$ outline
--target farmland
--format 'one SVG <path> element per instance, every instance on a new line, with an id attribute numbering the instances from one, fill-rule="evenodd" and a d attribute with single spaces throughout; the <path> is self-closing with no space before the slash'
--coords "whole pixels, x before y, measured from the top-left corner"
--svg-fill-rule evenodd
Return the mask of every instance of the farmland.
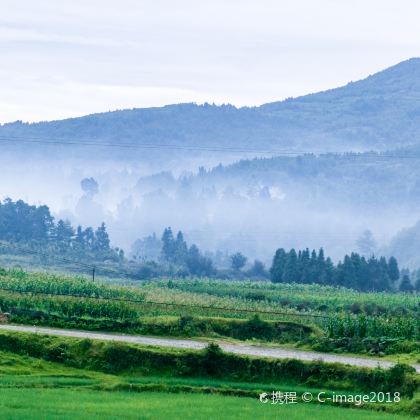
<path id="1" fill-rule="evenodd" d="M 333 352 L 380 356 L 412 363 L 419 361 L 419 313 L 418 296 L 414 294 L 360 293 L 345 289 L 315 285 L 273 284 L 265 282 L 172 279 L 144 282 L 129 282 L 117 279 L 93 282 L 87 278 L 29 272 L 15 269 L 0 269 L 0 310 L 10 313 L 10 323 L 51 326 L 144 335 L 200 338 L 208 341 L 219 340 Z M 178 406 L 175 417 L 198 418 L 215 415 L 222 405 L 227 418 L 250 417 L 258 410 L 259 418 L 275 418 L 278 414 L 278 405 L 262 406 L 258 400 L 258 393 L 292 389 L 299 393 L 320 391 L 353 393 L 393 389 L 404 394 L 402 404 L 372 405 L 357 410 L 357 418 L 378 418 L 375 409 L 384 410 L 395 418 L 413 415 L 418 409 L 418 375 L 408 366 L 398 365 L 392 370 L 358 368 L 335 364 L 290 360 L 278 361 L 225 354 L 216 346 L 201 351 L 149 348 L 124 344 L 109 344 L 83 339 L 67 339 L 21 333 L 0 332 L 0 385 L 3 389 L 0 405 L 13 418 L 37 416 L 32 407 L 38 397 L 45 412 L 62 418 L 64 411 L 74 418 L 82 416 L 78 409 L 82 405 L 93 412 L 92 419 L 104 411 L 112 413 L 122 410 L 134 418 L 139 409 L 145 418 L 156 418 L 156 413 L 168 412 L 168 419 L 175 411 L 169 407 Z M 294 408 L 286 407 L 288 418 L 304 418 L 311 414 L 314 418 L 332 415 L 353 418 L 355 408 L 311 405 L 311 410 L 302 404 Z M 113 392 L 112 402 L 100 405 L 100 401 L 110 401 L 102 395 Z M 62 402 L 58 406 L 51 396 L 58 391 Z"/>
<path id="2" fill-rule="evenodd" d="M 411 354 L 415 361 L 420 337 L 419 297 L 415 294 L 361 293 L 342 288 L 314 285 L 273 284 L 265 282 L 232 282 L 208 280 L 179 280 L 136 282 L 121 287 L 116 280 L 114 285 L 93 283 L 81 277 L 76 278 L 47 274 L 36 274 L 13 269 L 0 272 L 0 308 L 5 312 L 12 312 L 11 320 L 15 322 L 116 331 L 156 335 L 202 337 L 223 337 L 242 340 L 253 339 L 272 343 L 300 345 L 322 351 L 345 351 L 355 353 L 380 354 Z"/>

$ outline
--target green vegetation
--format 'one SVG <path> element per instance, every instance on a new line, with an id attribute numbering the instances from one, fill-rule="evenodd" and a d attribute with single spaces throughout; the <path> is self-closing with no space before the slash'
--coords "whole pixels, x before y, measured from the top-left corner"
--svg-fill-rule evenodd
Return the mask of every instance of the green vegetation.
<path id="1" fill-rule="evenodd" d="M 363 291 L 394 291 L 396 283 L 400 276 L 397 260 L 393 256 L 387 261 L 385 257 L 377 258 L 372 255 L 369 259 L 352 252 L 350 256 L 346 255 L 341 263 L 341 261 L 335 266 L 330 258 L 325 258 L 323 249 L 321 248 L 318 253 L 314 250 L 310 253 L 309 249 L 303 250 L 297 253 L 293 248 L 287 253 L 282 247 L 276 251 L 270 271 L 272 282 L 319 284 L 346 286 L 346 287 Z"/>
<path id="2" fill-rule="evenodd" d="M 133 416 L 148 415 L 152 418 L 161 418 L 166 409 L 168 400 L 177 414 L 188 404 L 190 419 L 211 414 L 232 404 L 232 418 L 237 418 L 238 413 L 250 416 L 260 412 L 262 416 L 279 416 L 278 411 L 269 411 L 273 408 L 284 409 L 278 405 L 261 404 L 257 396 L 263 391 L 270 395 L 273 390 L 285 392 L 292 391 L 297 393 L 299 399 L 304 392 L 312 392 L 315 396 L 320 390 L 331 396 L 333 392 L 348 395 L 365 391 L 388 389 L 396 389 L 409 396 L 418 391 L 419 381 L 410 368 L 402 366 L 386 371 L 379 369 L 370 370 L 316 362 L 312 363 L 303 363 L 291 360 L 280 362 L 274 360 L 241 357 L 224 354 L 216 346 L 209 346 L 205 351 L 194 351 L 171 350 L 97 341 L 67 339 L 26 334 L 2 333 L 0 337 L 0 405 L 3 416 L 17 418 L 37 418 L 40 409 L 44 417 L 81 416 L 79 409 L 83 406 L 83 414 L 90 410 L 110 417 L 114 410 L 133 410 Z M 285 408 L 293 418 L 304 418 L 312 412 L 314 416 L 335 415 L 339 418 L 377 418 L 376 414 L 350 404 L 337 406 L 319 405 L 315 402 L 308 407 L 302 403 Z M 389 412 L 395 419 L 400 415 L 415 415 L 418 411 L 418 396 L 413 399 L 402 397 L 401 403 L 383 404 L 367 404 L 364 408 Z M 115 411 L 115 418 L 122 414 Z M 243 407 L 249 407 L 244 411 L 238 411 Z"/>
<path id="3" fill-rule="evenodd" d="M 2 310 L 11 310 L 11 320 L 17 322 L 159 335 L 225 337 L 304 345 L 328 351 L 347 350 L 361 353 L 372 347 L 380 352 L 415 354 L 418 347 L 413 339 L 390 338 L 411 334 L 409 326 L 418 321 L 418 302 L 413 294 L 357 293 L 346 289 L 306 285 L 215 281 L 166 281 L 143 283 L 125 287 L 93 283 L 85 279 L 23 272 L 19 270 L 1 270 L 0 275 L 0 304 Z M 369 405 L 370 409 L 388 411 L 392 417 L 418 414 L 418 377 L 409 366 L 399 365 L 391 370 L 355 368 L 338 364 L 262 359 L 225 354 L 215 345 L 203 351 L 186 351 L 146 347 L 107 342 L 58 338 L 20 333 L 0 333 L 0 384 L 5 412 L 13 418 L 36 416 L 35 401 L 42 401 L 43 412 L 60 417 L 64 411 L 77 419 L 79 407 L 99 413 L 124 410 L 124 416 L 133 407 L 133 417 L 137 415 L 140 406 L 145 417 L 162 416 L 170 400 L 178 416 L 181 404 L 202 404 L 201 410 L 191 406 L 188 412 L 196 419 L 204 412 L 209 417 L 232 402 L 232 418 L 237 418 L 238 408 L 248 407 L 252 417 L 260 409 L 262 417 L 279 414 L 270 407 L 266 412 L 256 396 L 261 392 L 294 390 L 299 394 L 319 391 L 348 393 L 397 390 L 405 396 L 401 404 Z M 376 418 L 377 413 L 340 407 L 312 405 L 286 408 L 295 417 L 334 415 L 340 418 Z M 394 333 L 393 329 L 402 314 L 408 314 L 407 324 Z M 369 337 L 379 330 L 390 337 Z M 251 313 L 240 310 L 262 311 L 257 318 Z M 60 404 L 50 400 L 52 393 L 56 393 Z M 104 392 L 113 392 L 112 400 L 104 396 Z M 365 330 L 364 338 L 357 337 L 362 331 L 361 325 Z M 103 401 L 99 407 L 95 401 Z"/>
<path id="4" fill-rule="evenodd" d="M 119 251 L 110 247 L 110 240 L 104 222 L 95 231 L 90 226 L 83 230 L 79 225 L 75 231 L 69 221 L 59 220 L 55 223 L 54 218 L 51 214 L 49 209 L 46 205 L 38 206 L 30 205 L 21 200 L 15 202 L 8 198 L 0 203 L 0 241 L 8 241 L 4 246 L 10 251 L 17 253 L 37 253 L 46 258 L 50 255 L 59 254 L 76 257 L 78 260 L 99 261 L 111 260 L 118 262 L 123 256 Z M 22 244 L 24 247 L 22 252 Z"/>
<path id="5" fill-rule="evenodd" d="M 105 392 L 94 391 L 38 389 L 7 389 L 2 391 L 0 398 L 0 408 L 3 418 L 24 419 L 54 418 L 67 419 L 114 419 L 123 417 L 125 419 L 155 419 L 159 418 L 172 419 L 201 419 L 218 418 L 223 411 L 223 419 L 256 419 L 278 419 L 280 414 L 292 420 L 301 420 L 309 418 L 317 420 L 333 417 L 343 420 L 352 420 L 356 417 L 361 420 L 403 419 L 408 417 L 395 414 L 377 413 L 345 408 L 296 404 L 285 406 L 262 404 L 256 400 L 214 395 L 171 394 L 165 393 L 143 393 L 139 394 L 124 392 L 114 393 L 110 399 Z"/>
<path id="6" fill-rule="evenodd" d="M 168 282 L 146 283 L 146 287 L 155 287 L 155 285 L 164 289 L 183 291 L 200 295 L 230 298 L 237 298 L 239 302 L 246 302 L 251 307 L 269 310 L 274 307 L 303 312 L 321 314 L 351 313 L 356 314 L 363 313 L 367 315 L 405 315 L 412 316 L 420 314 L 420 309 L 418 305 L 418 297 L 414 294 L 395 294 L 383 292 L 363 293 L 341 287 L 310 284 L 285 284 L 281 283 L 275 284 L 265 282 L 237 281 L 233 282 L 201 279 L 199 280 L 179 280 Z"/>
<path id="7" fill-rule="evenodd" d="M 358 368 L 337 364 L 327 364 L 320 362 L 306 362 L 295 360 L 275 360 L 244 357 L 223 353 L 217 345 L 210 345 L 205 351 L 191 351 L 171 350 L 89 340 L 77 340 L 18 333 L 0 333 L 0 350 L 44 359 L 83 369 L 94 370 L 115 374 L 124 372 L 129 373 L 197 377 L 249 382 L 269 382 L 281 380 L 299 385 L 324 386 L 339 389 L 366 391 L 372 390 L 388 392 L 397 391 L 411 398 L 419 385 L 418 378 L 413 368 L 401 364 L 387 370 Z"/>
<path id="8" fill-rule="evenodd" d="M 387 354 L 416 353 L 419 347 L 420 331 L 419 309 L 417 296 L 412 294 L 358 293 L 347 289 L 313 285 L 273 284 L 266 282 L 193 281 L 183 280 L 150 282 L 128 287 L 101 285 L 81 278 L 29 273 L 18 270 L 1 270 L 0 275 L 0 309 L 4 312 L 11 312 L 11 322 L 74 328 L 169 336 L 206 337 L 223 337 L 244 340 L 254 339 L 262 341 L 295 345 L 304 345 L 319 351 L 345 351 L 354 353 Z"/>

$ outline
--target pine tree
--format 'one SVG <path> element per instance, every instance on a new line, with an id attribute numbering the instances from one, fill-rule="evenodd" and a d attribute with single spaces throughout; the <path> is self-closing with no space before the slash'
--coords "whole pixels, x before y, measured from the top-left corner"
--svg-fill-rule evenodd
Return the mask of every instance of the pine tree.
<path id="1" fill-rule="evenodd" d="M 297 254 L 293 247 L 287 255 L 286 263 L 285 266 L 283 276 L 284 281 L 290 283 L 296 283 L 300 282 L 300 278 L 298 270 L 298 267 Z"/>
<path id="2" fill-rule="evenodd" d="M 395 257 L 391 256 L 388 261 L 388 274 L 390 279 L 392 283 L 394 283 L 399 279 L 400 275 L 399 269 L 397 261 Z"/>
<path id="3" fill-rule="evenodd" d="M 107 234 L 105 223 L 103 222 L 97 229 L 95 232 L 94 239 L 94 246 L 95 250 L 100 251 L 108 251 L 110 248 L 110 242 L 108 232 Z"/>
<path id="4" fill-rule="evenodd" d="M 80 225 L 77 227 L 76 234 L 74 241 L 77 247 L 81 249 L 83 249 L 85 246 L 84 236 L 83 231 L 81 226 Z"/>
<path id="5" fill-rule="evenodd" d="M 270 269 L 270 273 L 271 279 L 273 282 L 278 283 L 283 281 L 283 277 L 285 265 L 286 263 L 287 255 L 284 249 L 280 248 L 279 250 L 278 248 L 273 259 L 272 265 Z"/>
<path id="6" fill-rule="evenodd" d="M 334 284 L 334 280 L 335 268 L 331 259 L 328 257 L 325 261 L 324 266 L 322 272 L 320 276 L 319 282 L 322 284 L 330 285 Z"/>
<path id="7" fill-rule="evenodd" d="M 179 231 L 173 246 L 174 246 L 174 261 L 178 264 L 184 264 L 187 257 L 188 252 L 188 248 L 181 231 Z"/>
<path id="8" fill-rule="evenodd" d="M 174 261 L 174 240 L 172 231 L 170 227 L 164 229 L 164 231 L 161 239 L 162 241 L 162 257 L 165 261 L 172 262 Z"/>
<path id="9" fill-rule="evenodd" d="M 90 227 L 89 227 L 85 229 L 83 233 L 85 248 L 89 250 L 94 250 L 94 248 L 95 236 L 92 228 Z"/>
<path id="10" fill-rule="evenodd" d="M 402 292 L 411 292 L 415 289 L 414 288 L 411 283 L 408 275 L 404 275 L 400 284 L 399 289 Z"/>

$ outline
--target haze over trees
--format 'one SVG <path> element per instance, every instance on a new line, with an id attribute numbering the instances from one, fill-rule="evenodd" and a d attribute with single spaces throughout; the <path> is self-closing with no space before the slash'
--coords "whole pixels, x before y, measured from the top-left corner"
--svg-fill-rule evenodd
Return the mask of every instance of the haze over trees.
<path id="1" fill-rule="evenodd" d="M 397 261 L 393 256 L 387 260 L 385 257 L 376 258 L 372 256 L 367 259 L 356 253 L 347 256 L 335 266 L 329 257 L 325 258 L 322 247 L 317 253 L 314 249 L 311 253 L 308 249 L 296 252 L 293 248 L 288 252 L 281 248 L 276 251 L 270 271 L 272 281 L 277 283 L 281 282 L 290 283 L 304 283 L 309 284 L 313 283 L 342 286 L 363 291 L 390 291 L 395 290 L 400 274 Z M 403 281 L 412 284 L 404 276 Z M 408 291 L 406 285 L 400 290 Z"/>
<path id="2" fill-rule="evenodd" d="M 84 229 L 80 226 L 75 229 L 70 222 L 60 219 L 56 223 L 47 206 L 36 206 L 30 205 L 21 200 L 16 202 L 7 199 L 0 203 L 0 240 L 12 245 L 7 251 L 14 250 L 13 245 L 18 245 L 17 254 L 22 246 L 26 249 L 41 249 L 45 253 L 71 256 L 79 260 L 104 261 L 113 261 L 118 264 L 119 272 L 141 279 L 156 277 L 169 274 L 180 277 L 192 276 L 207 277 L 267 279 L 267 273 L 263 263 L 257 260 L 245 271 L 248 259 L 240 252 L 233 253 L 230 257 L 230 271 L 214 265 L 212 258 L 203 254 L 196 244 L 188 245 L 181 230 L 175 235 L 170 227 L 165 228 L 160 240 L 154 235 L 136 242 L 138 252 L 144 251 L 147 256 L 149 244 L 156 256 L 155 260 L 144 258 L 129 260 L 125 258 L 123 250 L 111 247 L 111 241 L 104 223 L 94 230 L 91 226 Z M 334 265 L 330 257 L 326 257 L 322 248 L 318 251 L 306 249 L 296 252 L 294 248 L 287 252 L 282 247 L 276 251 L 270 270 L 271 280 L 276 282 L 336 285 L 363 291 L 394 291 L 398 289 L 404 292 L 414 291 L 418 285 L 412 282 L 406 269 L 398 286 L 400 272 L 397 261 L 393 256 L 389 258 L 372 256 L 366 257 L 353 252 Z"/>
<path id="3" fill-rule="evenodd" d="M 10 199 L 5 199 L 0 205 L 0 240 L 24 247 L 36 248 L 48 253 L 71 254 L 81 259 L 87 259 L 92 258 L 101 260 L 112 259 L 118 260 L 121 256 L 118 252 L 111 248 L 108 233 L 104 222 L 95 229 L 88 227 L 84 229 L 80 226 L 75 229 L 69 221 L 61 220 L 55 221 L 47 205 L 40 206 L 30 205 L 21 200 L 15 202 Z"/>
<path id="4" fill-rule="evenodd" d="M 133 253 L 154 260 L 160 256 L 160 237 L 140 242 L 168 226 L 175 226 L 205 255 L 221 253 L 229 267 L 229 255 L 239 252 L 268 266 L 276 248 L 296 249 L 325 247 L 334 262 L 355 250 L 366 258 L 374 255 L 395 256 L 402 266 L 414 270 L 420 267 L 420 258 L 411 244 L 417 241 L 414 227 L 418 221 L 417 210 L 420 203 L 420 168 L 416 157 L 420 156 L 420 146 L 416 142 L 420 115 L 418 111 L 420 59 L 412 59 L 361 80 L 340 88 L 252 108 L 237 108 L 230 106 L 184 104 L 155 108 L 125 110 L 57 121 L 27 124 L 20 122 L 0 126 L 0 136 L 5 139 L 0 157 L 7 177 L 2 186 L 2 197 L 30 197 L 26 201 L 47 203 L 56 220 L 71 221 L 72 226 L 98 226 L 104 221 L 115 245 L 128 250 L 133 244 Z M 27 171 L 27 161 L 31 161 L 31 171 Z"/>

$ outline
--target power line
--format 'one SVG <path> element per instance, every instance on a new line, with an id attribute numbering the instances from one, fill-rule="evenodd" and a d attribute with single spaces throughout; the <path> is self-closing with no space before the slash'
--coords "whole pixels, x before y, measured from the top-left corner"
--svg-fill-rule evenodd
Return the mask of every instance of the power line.
<path id="1" fill-rule="evenodd" d="M 129 149 L 167 149 L 210 152 L 241 153 L 274 154 L 279 157 L 298 157 L 303 155 L 312 156 L 332 157 L 357 158 L 371 158 L 376 159 L 387 158 L 406 159 L 404 158 L 420 159 L 420 153 L 415 155 L 410 152 L 401 151 L 397 153 L 366 151 L 364 152 L 339 151 L 329 151 L 317 149 L 303 150 L 286 148 L 276 149 L 260 149 L 239 147 L 213 146 L 185 145 L 165 143 L 148 143 L 144 142 L 134 143 L 126 143 L 122 142 L 114 143 L 108 143 L 87 138 L 80 139 L 79 141 L 62 137 L 37 137 L 33 136 L 29 137 L 9 136 L 0 135 L 0 142 L 15 142 L 41 144 L 46 144 L 64 146 L 97 147 L 107 147 Z"/>
<path id="2" fill-rule="evenodd" d="M 10 288 L 0 287 L 0 290 L 19 294 L 40 295 L 51 297 L 57 296 L 58 297 L 69 297 L 111 301 L 117 301 L 127 303 L 131 303 L 148 305 L 169 306 L 197 309 L 201 309 L 245 313 L 255 313 L 269 315 L 276 315 L 298 317 L 321 318 L 330 319 L 330 316 L 315 314 L 292 313 L 279 311 L 264 311 L 260 310 L 235 308 L 230 307 L 210 306 L 194 305 L 169 302 L 159 302 L 153 301 L 137 300 L 126 298 L 105 297 L 58 293 L 50 293 L 35 291 L 30 291 L 18 290 Z"/>

